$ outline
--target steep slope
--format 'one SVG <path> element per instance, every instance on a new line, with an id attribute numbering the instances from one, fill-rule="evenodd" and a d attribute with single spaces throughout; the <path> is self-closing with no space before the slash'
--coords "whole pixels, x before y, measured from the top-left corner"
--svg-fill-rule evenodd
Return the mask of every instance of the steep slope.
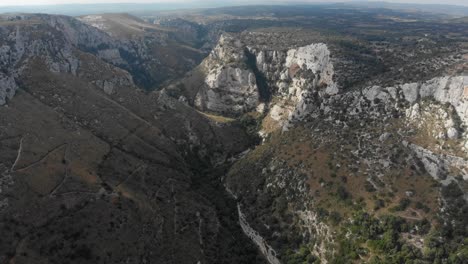
<path id="1" fill-rule="evenodd" d="M 467 148 L 467 106 L 466 93 L 468 78 L 466 74 L 427 78 L 441 69 L 435 69 L 418 82 L 393 81 L 394 85 L 388 86 L 378 78 L 362 76 L 362 85 L 346 86 L 347 81 L 338 75 L 352 75 L 353 64 L 343 65 L 343 50 L 335 42 L 302 43 L 303 39 L 287 41 L 274 33 L 258 32 L 244 32 L 239 36 L 225 35 L 202 65 L 180 82 L 168 88 L 169 94 L 204 111 L 241 116 L 257 116 L 264 143 L 239 158 L 225 178 L 226 187 L 238 203 L 239 220 L 245 234 L 253 240 L 270 263 L 298 263 L 320 261 L 324 263 L 395 263 L 418 260 L 424 263 L 449 260 L 453 263 L 463 263 L 466 245 L 462 242 L 466 235 L 468 177 Z M 231 68 L 246 74 L 230 76 Z M 253 79 L 251 86 L 244 86 L 242 80 Z M 270 40 L 259 45 L 254 43 L 263 38 Z M 253 99 L 248 108 L 243 104 Z"/>
<path id="2" fill-rule="evenodd" d="M 260 99 L 255 75 L 249 67 L 246 51 L 246 47 L 237 39 L 229 35 L 225 34 L 220 39 L 218 44 L 203 62 L 182 80 L 170 85 L 167 89 L 170 94 L 182 101 L 186 101 L 190 104 L 196 106 L 199 110 L 230 116 L 238 116 L 244 113 L 254 110 Z"/>
<path id="3" fill-rule="evenodd" d="M 239 209 L 245 220 L 276 252 L 276 257 L 285 262 L 294 259 L 319 257 L 322 262 L 345 263 L 348 258 L 377 264 L 379 259 L 391 264 L 400 259 L 419 259 L 425 263 L 449 258 L 455 263 L 462 263 L 465 246 L 461 241 L 466 237 L 467 188 L 466 135 L 464 131 L 466 114 L 466 100 L 463 94 L 467 76 L 431 80 L 413 89 L 424 95 L 424 99 L 410 102 L 400 87 L 381 88 L 372 86 L 359 93 L 348 93 L 314 101 L 312 109 L 301 122 L 294 121 L 289 131 L 281 133 L 273 132 L 264 143 L 238 161 L 227 175 L 227 187 L 240 202 Z M 374 225 L 375 233 L 365 233 L 361 225 Z M 381 239 L 386 233 L 394 237 L 389 241 Z M 434 252 L 445 249 L 446 254 L 436 256 Z M 444 244 L 433 243 L 436 238 L 442 240 Z M 397 248 L 396 252 L 385 252 L 389 248 Z M 410 247 L 408 252 L 401 248 Z"/>
<path id="4" fill-rule="evenodd" d="M 2 80 L 9 85 L 1 87 L 5 99 L 0 107 L 0 228 L 2 235 L 0 242 L 0 263 L 214 263 L 252 263 L 256 257 L 256 251 L 245 238 L 232 217 L 236 209 L 213 179 L 223 172 L 223 166 L 213 168 L 246 149 L 250 140 L 236 123 L 217 123 L 161 92 L 146 94 L 134 85 L 130 74 L 100 58 L 100 48 L 112 42 L 108 35 L 70 18 L 34 15 L 9 17 L 2 21 Z"/>
<path id="5" fill-rule="evenodd" d="M 89 26 L 73 18 L 42 15 L 8 15 L 1 18 L 0 61 L 0 171 L 0 263 L 264 263 L 399 263 L 465 263 L 467 258 L 468 180 L 467 77 L 466 25 L 421 20 L 424 16 L 384 10 L 340 10 L 329 8 L 236 7 L 231 9 L 196 11 L 180 19 L 170 14 L 153 25 L 131 16 L 120 14 L 80 17 Z M 227 31 L 200 65 L 158 92 L 146 93 L 136 87 L 154 88 L 161 66 L 177 70 L 185 56 L 177 53 L 182 43 L 199 48 L 216 38 L 223 31 Z"/>
<path id="6" fill-rule="evenodd" d="M 139 86 L 149 90 L 154 90 L 159 88 L 166 82 L 179 78 L 199 64 L 206 55 L 204 51 L 199 50 L 196 43 L 190 37 L 185 38 L 186 35 L 177 28 L 164 27 L 148 23 L 136 17 L 126 14 L 104 14 L 100 15 L 91 15 L 79 17 L 79 20 L 91 26 L 104 31 L 127 47 L 135 53 L 121 52 L 121 54 L 129 64 L 126 68 L 135 78 Z"/>

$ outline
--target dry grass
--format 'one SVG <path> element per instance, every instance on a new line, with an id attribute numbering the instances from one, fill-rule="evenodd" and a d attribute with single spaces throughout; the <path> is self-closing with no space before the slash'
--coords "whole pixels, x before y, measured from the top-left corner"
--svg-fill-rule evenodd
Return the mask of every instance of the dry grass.
<path id="1" fill-rule="evenodd" d="M 198 112 L 211 120 L 212 120 L 219 123 L 229 123 L 235 121 L 235 119 L 218 115 L 208 113 L 199 111 Z"/>
<path id="2" fill-rule="evenodd" d="M 63 145 L 54 149 L 50 152 L 40 159 L 29 164 L 22 168 L 18 168 L 15 172 L 17 176 L 27 183 L 27 185 L 37 193 L 41 195 L 49 195 L 62 181 L 66 174 L 67 167 L 64 161 L 65 157 L 66 145 Z"/>
<path id="3" fill-rule="evenodd" d="M 83 16 L 79 18 L 86 23 L 93 24 L 100 24 L 104 26 L 106 31 L 110 33 L 114 36 L 126 37 L 139 36 L 143 36 L 147 30 L 154 30 L 162 32 L 168 32 L 172 31 L 169 29 L 158 26 L 159 25 L 150 24 L 136 17 L 123 13 L 121 14 L 118 13 L 114 14 L 107 14 L 97 15 Z"/>
<path id="4" fill-rule="evenodd" d="M 345 188 L 352 196 L 352 201 L 355 202 L 359 200 L 363 201 L 367 211 L 373 212 L 377 199 L 385 200 L 385 205 L 376 211 L 376 215 L 392 214 L 401 216 L 409 220 L 420 220 L 424 218 L 432 219 L 435 211 L 437 211 L 439 194 L 438 189 L 434 188 L 438 184 L 428 175 L 419 175 L 411 169 L 410 165 L 385 171 L 379 179 L 386 186 L 374 192 L 370 192 L 365 188 L 368 177 L 375 176 L 366 173 L 367 166 L 363 160 L 356 160 L 351 151 L 355 149 L 352 145 L 344 145 L 338 141 L 320 142 L 310 136 L 310 132 L 302 128 L 298 128 L 286 133 L 277 133 L 273 135 L 268 143 L 259 147 L 250 154 L 249 158 L 258 159 L 269 148 L 275 149 L 276 156 L 285 161 L 290 168 L 308 175 L 308 184 L 310 188 L 310 196 L 315 202 L 315 206 L 338 212 L 344 216 L 350 216 L 352 209 L 347 202 L 339 200 L 336 191 L 340 186 Z M 415 194 L 409 198 L 412 202 L 405 211 L 396 212 L 390 209 L 397 206 L 400 200 L 407 197 L 406 192 L 411 190 Z M 430 209 L 429 213 L 415 207 L 418 201 Z M 349 165 L 356 165 L 358 161 L 359 165 L 357 171 L 350 171 Z"/>

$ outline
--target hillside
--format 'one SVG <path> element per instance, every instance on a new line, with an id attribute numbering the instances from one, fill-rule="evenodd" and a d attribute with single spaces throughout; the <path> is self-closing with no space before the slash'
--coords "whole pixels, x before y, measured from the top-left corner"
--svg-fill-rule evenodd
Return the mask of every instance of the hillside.
<path id="1" fill-rule="evenodd" d="M 181 39 L 181 35 L 185 36 L 185 32 L 177 29 L 163 27 L 148 23 L 134 16 L 127 14 L 103 14 L 101 15 L 92 15 L 82 16 L 78 18 L 80 21 L 105 32 L 117 41 L 123 46 L 135 52 L 129 53 L 119 47 L 119 52 L 128 65 L 116 64 L 125 68 L 134 76 L 136 82 L 139 86 L 148 90 L 157 90 L 161 88 L 165 82 L 179 78 L 202 61 L 201 60 L 206 56 L 206 52 L 199 49 L 199 43 L 191 39 L 185 37 Z M 112 57 L 114 53 L 107 53 Z"/>
<path id="2" fill-rule="evenodd" d="M 158 12 L 99 14 L 76 17 L 40 14 L 0 14 L 0 234 L 0 263 L 100 263 L 225 264 L 370 263 L 465 264 L 468 257 L 468 24 L 424 12 L 377 8 L 345 8 L 338 5 L 245 6 Z"/>
<path id="3" fill-rule="evenodd" d="M 188 263 L 192 261 L 236 263 L 247 260 L 256 254 L 249 242 L 232 222 L 236 206 L 218 202 L 225 194 L 218 189 L 211 191 L 217 185 L 205 180 L 223 173 L 222 167 L 214 171 L 213 166 L 244 150 L 249 144 L 248 138 L 237 124 L 219 124 L 161 92 L 147 94 L 135 86 L 129 73 L 86 51 L 97 46 L 106 45 L 107 35 L 66 17 L 33 16 L 15 18 L 2 26 L 2 69 L 9 69 L 8 76 L 1 76 L 11 87 L 1 86 L 1 91 L 8 94 L 0 109 L 0 166 L 1 170 L 0 187 L 0 263 L 86 263 L 116 263 L 121 261 L 156 263 Z M 79 37 L 88 40 L 86 48 L 72 37 L 68 22 L 83 30 Z"/>
<path id="4" fill-rule="evenodd" d="M 388 24 L 389 18 L 379 13 L 373 24 L 346 28 L 347 33 L 359 31 L 359 35 L 350 36 L 339 32 L 325 34 L 314 28 L 249 28 L 238 32 L 224 33 L 210 55 L 186 77 L 168 88 L 169 94 L 203 111 L 239 118 L 260 135 L 263 142 L 235 162 L 225 178 L 227 189 L 238 203 L 239 221 L 245 233 L 254 241 L 270 263 L 431 263 L 446 260 L 450 263 L 463 263 L 466 255 L 467 183 L 467 105 L 466 96 L 468 81 L 463 36 L 458 44 L 446 40 L 444 36 L 420 33 L 415 36 L 412 26 L 398 32 L 406 21 Z M 377 28 L 386 29 L 386 36 Z M 275 24 L 274 17 L 268 23 Z M 232 13 L 240 10 L 227 10 Z"/>

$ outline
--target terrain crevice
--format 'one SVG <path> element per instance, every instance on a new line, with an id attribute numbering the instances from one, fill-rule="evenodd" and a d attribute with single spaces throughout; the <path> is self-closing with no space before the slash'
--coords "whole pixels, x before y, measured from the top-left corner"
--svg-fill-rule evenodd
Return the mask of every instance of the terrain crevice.
<path id="1" fill-rule="evenodd" d="M 360 7 L 339 4 L 230 7 L 194 10 L 85 15 L 75 17 L 42 14 L 10 13 L 0 16 L 0 264 L 109 263 L 146 264 L 256 264 L 428 263 L 464 264 L 467 257 L 468 183 L 468 24 L 463 20 L 412 10 Z"/>
<path id="2" fill-rule="evenodd" d="M 272 94 L 271 88 L 269 87 L 267 79 L 264 73 L 259 70 L 257 64 L 257 60 L 256 55 L 250 52 L 248 48 L 247 47 L 244 51 L 247 59 L 247 64 L 251 69 L 255 76 L 256 80 L 256 82 L 259 94 L 259 98 L 260 102 L 264 102 L 267 103 L 271 100 Z"/>

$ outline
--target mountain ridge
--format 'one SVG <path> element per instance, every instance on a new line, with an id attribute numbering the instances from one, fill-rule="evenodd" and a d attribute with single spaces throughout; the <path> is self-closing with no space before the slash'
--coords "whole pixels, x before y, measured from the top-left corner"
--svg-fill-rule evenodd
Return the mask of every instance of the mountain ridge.
<path id="1" fill-rule="evenodd" d="M 93 15 L 77 18 L 37 14 L 0 16 L 0 163 L 0 263 L 299 263 L 464 263 L 467 253 L 468 106 L 467 25 L 424 14 L 381 10 L 300 9 L 270 6 L 229 8 L 218 10 L 146 14 L 140 18 L 121 14 Z M 196 59 L 180 51 L 189 49 L 201 55 Z"/>

